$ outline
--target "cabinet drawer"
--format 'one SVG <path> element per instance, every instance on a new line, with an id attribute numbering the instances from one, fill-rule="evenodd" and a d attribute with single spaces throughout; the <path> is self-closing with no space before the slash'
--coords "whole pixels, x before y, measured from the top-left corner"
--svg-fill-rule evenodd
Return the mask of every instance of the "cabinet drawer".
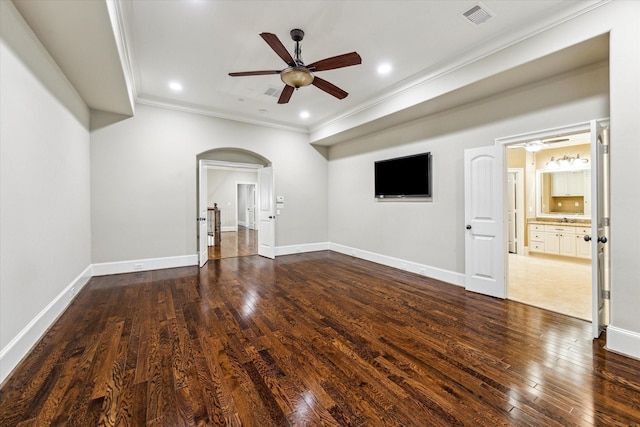
<path id="1" fill-rule="evenodd" d="M 545 251 L 545 247 L 543 242 L 539 242 L 531 241 L 529 247 L 529 251 L 532 252 L 543 252 Z"/>
<path id="2" fill-rule="evenodd" d="M 578 227 L 580 228 L 576 228 L 576 234 L 583 235 L 590 235 L 591 233 L 591 228 L 583 227 Z"/>
<path id="3" fill-rule="evenodd" d="M 544 231 L 544 225 L 538 224 L 530 224 L 529 226 L 532 233 L 534 232 L 532 231 Z"/>
<path id="4" fill-rule="evenodd" d="M 530 236 L 530 239 L 531 241 L 542 242 L 544 241 L 544 236 L 542 232 L 532 232 Z"/>
<path id="5" fill-rule="evenodd" d="M 548 232 L 552 232 L 568 234 L 575 234 L 575 231 L 576 227 L 572 226 L 558 226 L 548 225 L 546 226 L 545 227 L 545 231 Z"/>

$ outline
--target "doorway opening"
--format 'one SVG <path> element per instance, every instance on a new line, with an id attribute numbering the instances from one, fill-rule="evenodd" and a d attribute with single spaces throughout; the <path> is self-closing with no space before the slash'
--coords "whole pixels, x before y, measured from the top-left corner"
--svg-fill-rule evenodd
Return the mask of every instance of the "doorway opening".
<path id="1" fill-rule="evenodd" d="M 505 146 L 505 161 L 507 168 L 505 179 L 505 209 L 507 261 L 506 266 L 507 298 L 520 302 L 592 322 L 594 315 L 594 272 L 600 271 L 600 267 L 594 267 L 592 244 L 589 240 L 593 230 L 592 223 L 599 222 L 592 203 L 606 203 L 608 195 L 600 192 L 597 198 L 591 190 L 596 183 L 592 178 L 592 166 L 597 169 L 598 155 L 594 156 L 593 131 L 589 129 L 545 137 L 526 135 L 519 141 L 513 140 Z M 609 178 L 600 171 L 602 180 L 606 182 Z"/>
<path id="2" fill-rule="evenodd" d="M 257 169 L 241 168 L 226 166 L 212 166 L 207 169 L 207 203 L 209 216 L 207 221 L 208 225 L 208 260 L 220 259 L 254 255 L 258 254 L 258 238 L 257 223 L 255 218 L 257 202 L 257 193 L 256 189 L 258 181 Z M 213 221 L 218 220 L 218 225 Z M 212 206 L 216 207 L 215 211 Z"/>
<path id="3" fill-rule="evenodd" d="M 210 150 L 198 156 L 198 250 L 201 267 L 209 260 L 260 254 L 273 259 L 275 250 L 275 216 L 271 213 L 274 203 L 271 199 L 273 194 L 273 170 L 268 161 L 257 154 L 243 150 L 230 148 Z"/>

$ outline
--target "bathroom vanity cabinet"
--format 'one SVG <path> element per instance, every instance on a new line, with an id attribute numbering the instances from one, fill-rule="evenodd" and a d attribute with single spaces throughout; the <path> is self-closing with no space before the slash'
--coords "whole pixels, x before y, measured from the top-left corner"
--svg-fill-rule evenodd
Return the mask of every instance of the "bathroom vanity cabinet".
<path id="1" fill-rule="evenodd" d="M 591 257 L 591 249 L 590 242 L 584 241 L 584 236 L 590 234 L 591 230 L 588 224 L 539 222 L 535 223 L 529 223 L 529 252 L 534 254 L 534 252 L 590 259 Z"/>

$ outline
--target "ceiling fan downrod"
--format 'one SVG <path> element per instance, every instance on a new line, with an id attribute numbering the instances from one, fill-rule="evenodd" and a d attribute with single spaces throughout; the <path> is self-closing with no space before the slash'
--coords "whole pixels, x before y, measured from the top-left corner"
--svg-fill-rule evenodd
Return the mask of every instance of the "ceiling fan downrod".
<path id="1" fill-rule="evenodd" d="M 295 41 L 294 60 L 296 66 L 305 66 L 301 58 L 301 54 L 300 41 L 302 41 L 304 37 L 304 31 L 300 29 L 291 29 L 290 33 L 292 40 Z"/>

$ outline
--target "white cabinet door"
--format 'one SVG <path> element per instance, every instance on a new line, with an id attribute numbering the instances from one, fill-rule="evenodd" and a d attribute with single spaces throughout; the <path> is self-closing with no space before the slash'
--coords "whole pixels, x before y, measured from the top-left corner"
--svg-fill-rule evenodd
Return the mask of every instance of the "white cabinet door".
<path id="1" fill-rule="evenodd" d="M 584 193 L 584 178 L 583 171 L 575 171 L 567 174 L 567 196 L 582 196 Z"/>
<path id="2" fill-rule="evenodd" d="M 576 257 L 591 259 L 591 243 L 584 240 L 584 236 L 592 234 L 589 229 L 589 231 L 580 233 L 579 234 L 577 230 L 576 239 Z"/>
<path id="3" fill-rule="evenodd" d="M 576 256 L 576 243 L 575 234 L 571 233 L 570 234 L 564 233 L 559 234 L 559 254 L 565 256 L 572 256 L 572 257 Z"/>
<path id="4" fill-rule="evenodd" d="M 567 196 L 567 176 L 568 172 L 556 172 L 552 174 L 552 196 L 556 197 Z"/>
<path id="5" fill-rule="evenodd" d="M 545 232 L 545 240 L 544 238 L 545 253 L 556 254 L 560 254 L 559 241 L 559 234 L 555 232 Z"/>

